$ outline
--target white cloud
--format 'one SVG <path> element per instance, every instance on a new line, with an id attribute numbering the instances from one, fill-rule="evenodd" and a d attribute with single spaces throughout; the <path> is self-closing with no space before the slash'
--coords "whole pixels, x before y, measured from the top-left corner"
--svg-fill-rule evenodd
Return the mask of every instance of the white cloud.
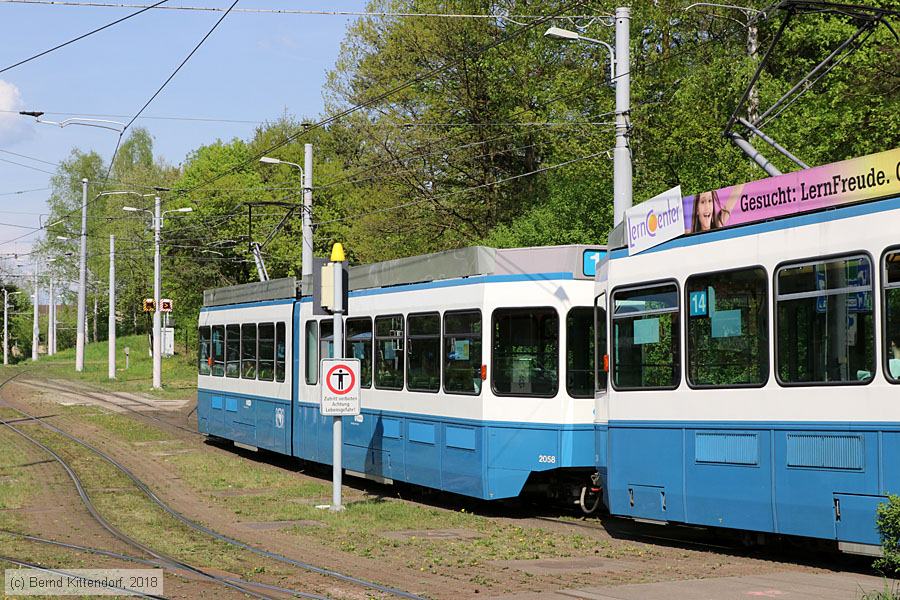
<path id="1" fill-rule="evenodd" d="M 18 86 L 0 79 L 0 144 L 5 145 L 13 144 L 30 137 L 33 132 L 33 126 L 31 120 L 17 114 L 17 111 L 24 109 L 24 104 Z"/>

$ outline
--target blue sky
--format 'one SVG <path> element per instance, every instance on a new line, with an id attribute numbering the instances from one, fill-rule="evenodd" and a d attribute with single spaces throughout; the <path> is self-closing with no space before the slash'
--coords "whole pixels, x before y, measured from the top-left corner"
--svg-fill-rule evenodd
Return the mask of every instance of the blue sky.
<path id="1" fill-rule="evenodd" d="M 232 13 L 145 112 L 146 116 L 173 116 L 262 121 L 275 119 L 284 112 L 300 117 L 320 115 L 323 110 L 322 87 L 328 70 L 333 66 L 351 17 Z M 152 10 L 65 48 L 0 75 L 0 111 L 24 109 L 85 114 L 134 115 L 222 13 Z M 0 69 L 129 13 L 126 9 L 0 4 Z M 38 124 L 8 112 L 0 113 L 0 149 L 54 162 L 64 159 L 73 148 L 95 149 L 108 159 L 116 143 L 116 132 L 80 126 L 58 127 Z M 26 251 L 31 242 L 3 243 L 28 231 L 8 224 L 36 227 L 49 191 L 12 195 L 8 192 L 47 187 L 50 175 L 0 161 L 0 253 Z M 154 135 L 156 152 L 172 164 L 180 164 L 190 150 L 219 138 L 248 137 L 254 129 L 254 124 L 146 120 L 137 121 Z M 292 8 L 357 11 L 364 9 L 364 0 L 305 0 L 301 3 L 279 0 L 241 0 L 239 8 Z M 0 157 L 53 172 L 53 166 L 0 152 Z M 181 4 L 228 7 L 227 0 L 198 0 Z M 66 118 L 47 115 L 56 121 Z"/>

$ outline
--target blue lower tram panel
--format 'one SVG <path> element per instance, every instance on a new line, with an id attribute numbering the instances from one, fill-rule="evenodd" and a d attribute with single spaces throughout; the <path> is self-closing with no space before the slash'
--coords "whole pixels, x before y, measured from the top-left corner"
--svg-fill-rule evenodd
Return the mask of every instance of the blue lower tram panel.
<path id="1" fill-rule="evenodd" d="M 235 441 L 246 445 L 286 454 L 290 454 L 290 401 L 206 391 L 198 391 L 198 428 L 201 433 Z"/>
<path id="2" fill-rule="evenodd" d="M 900 456 L 900 432 L 871 429 L 823 428 L 822 424 L 798 424 L 782 429 L 717 429 L 640 425 L 618 426 L 611 423 L 608 432 L 609 465 L 607 483 L 610 513 L 632 517 L 837 540 L 843 542 L 877 545 L 881 543 L 876 523 L 876 506 L 886 501 L 887 490 L 900 491 L 900 464 L 883 458 Z"/>
<path id="3" fill-rule="evenodd" d="M 567 426 L 442 420 L 416 415 L 367 411 L 356 417 L 345 417 L 343 421 L 343 465 L 345 469 L 378 479 L 401 481 L 482 499 L 499 499 L 519 496 L 532 473 L 577 468 L 589 473 L 595 466 L 595 436 L 593 425 Z M 299 403 L 292 415 L 288 402 L 202 390 L 198 392 L 199 432 L 325 464 L 332 464 L 332 417 L 321 417 L 318 405 Z"/>

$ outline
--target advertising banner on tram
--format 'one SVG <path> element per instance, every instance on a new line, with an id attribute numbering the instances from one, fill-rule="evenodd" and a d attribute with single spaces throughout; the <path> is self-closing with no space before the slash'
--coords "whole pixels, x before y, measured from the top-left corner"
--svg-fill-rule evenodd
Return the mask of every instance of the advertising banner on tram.
<path id="1" fill-rule="evenodd" d="M 625 216 L 626 231 L 629 255 L 637 253 L 682 235 L 685 229 L 681 190 L 680 185 L 637 205 L 626 211 Z"/>
<path id="2" fill-rule="evenodd" d="M 900 193 L 900 148 L 875 154 L 843 161 L 685 197 L 683 203 L 685 234 L 745 224 L 869 200 Z"/>

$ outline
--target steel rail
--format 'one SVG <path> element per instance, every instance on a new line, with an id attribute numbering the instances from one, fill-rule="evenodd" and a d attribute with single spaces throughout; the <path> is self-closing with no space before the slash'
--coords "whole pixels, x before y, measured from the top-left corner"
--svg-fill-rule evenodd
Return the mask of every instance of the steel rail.
<path id="1" fill-rule="evenodd" d="M 241 586 L 231 582 L 222 577 L 210 574 L 200 569 L 173 557 L 156 551 L 124 533 L 104 518 L 96 508 L 78 476 L 73 469 L 61 456 L 48 446 L 4 420 L 0 418 L 0 424 L 5 426 L 25 439 L 43 450 L 59 463 L 72 481 L 82 502 L 94 520 L 112 535 L 130 547 L 136 548 L 168 565 L 170 569 L 182 569 L 195 574 L 206 580 L 213 581 L 262 600 L 274 600 L 272 597 L 256 593 Z M 9 407 L 17 411 L 15 407 Z"/>
<path id="2" fill-rule="evenodd" d="M 197 522 L 177 511 L 161 499 L 140 479 L 130 470 L 110 456 L 87 442 L 76 437 L 63 430 L 5 402 L 2 403 L 9 408 L 64 437 L 90 451 L 110 464 L 122 473 L 158 507 L 188 527 L 215 539 L 258 555 L 314 573 L 396 596 L 413 600 L 427 600 L 421 596 L 396 588 L 380 584 L 333 570 L 290 558 L 281 554 L 265 550 L 220 533 Z M 1 383 L 0 388 L 14 378 L 24 373 L 24 371 Z"/>

